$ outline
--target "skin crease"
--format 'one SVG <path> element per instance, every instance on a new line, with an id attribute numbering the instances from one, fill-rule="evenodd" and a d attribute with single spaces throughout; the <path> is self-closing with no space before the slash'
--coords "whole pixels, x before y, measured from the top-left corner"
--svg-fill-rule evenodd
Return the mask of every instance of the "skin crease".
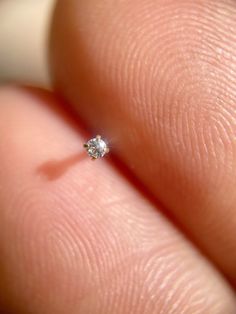
<path id="1" fill-rule="evenodd" d="M 80 117 L 63 109 L 63 103 L 52 93 L 37 89 L 6 87 L 0 87 L 0 163 L 0 313 L 126 314 L 236 314 L 235 290 L 215 267 L 214 262 L 233 282 L 234 278 L 234 224 L 235 220 L 234 207 L 233 125 L 234 119 L 234 26 L 235 6 L 233 1 L 178 1 L 135 1 L 81 1 L 59 1 L 54 17 L 51 41 L 52 71 L 57 89 L 75 106 Z M 180 229 L 161 213 L 162 209 L 121 172 L 118 165 L 110 162 L 110 157 L 92 163 L 81 146 L 89 136 L 83 129 L 81 118 L 95 131 L 109 139 L 112 155 L 116 155 L 165 206 L 183 226 L 184 231 L 196 241 L 191 243 Z M 201 246 L 207 257 L 200 254 L 196 246 Z"/>
<path id="2" fill-rule="evenodd" d="M 236 73 L 236 1 L 190 1 L 184 0 L 178 1 L 144 0 L 134 1 L 88 0 L 80 1 L 59 1 L 54 17 L 51 40 L 51 55 L 52 73 L 57 90 L 75 107 L 80 116 L 92 129 L 104 134 L 110 139 L 115 152 L 132 172 L 163 205 L 188 235 L 220 269 L 235 286 L 236 283 L 236 195 L 235 191 L 236 179 L 236 141 L 236 91 L 235 87 Z M 67 60 L 73 60 L 73 64 Z"/>

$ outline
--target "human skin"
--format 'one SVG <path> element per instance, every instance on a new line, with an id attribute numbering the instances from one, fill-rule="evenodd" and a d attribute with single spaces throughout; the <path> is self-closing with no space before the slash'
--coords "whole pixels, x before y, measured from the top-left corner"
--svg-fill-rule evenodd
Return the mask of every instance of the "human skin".
<path id="1" fill-rule="evenodd" d="M 130 0 L 124 1 L 98 0 L 59 0 L 53 19 L 49 48 L 51 73 L 55 92 L 15 87 L 2 87 L 0 91 L 1 112 L 0 119 L 0 134 L 4 135 L 0 143 L 1 168 L 0 173 L 0 238 L 1 268 L 0 297 L 2 308 L 10 313 L 50 313 L 114 314 L 118 313 L 157 314 L 181 313 L 236 314 L 235 288 L 236 282 L 236 195 L 234 191 L 236 176 L 235 157 L 236 91 L 234 82 L 236 77 L 236 1 L 192 1 Z M 108 139 L 111 150 L 110 157 L 93 162 L 83 154 L 82 144 L 89 134 L 101 134 Z"/>

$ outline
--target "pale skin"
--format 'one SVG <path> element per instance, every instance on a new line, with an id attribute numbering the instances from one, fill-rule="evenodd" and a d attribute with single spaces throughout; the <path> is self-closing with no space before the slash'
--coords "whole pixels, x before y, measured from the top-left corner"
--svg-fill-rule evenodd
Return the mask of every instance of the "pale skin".
<path id="1" fill-rule="evenodd" d="M 236 314 L 236 308 L 236 121 L 236 2 L 232 0 L 179 0 L 130 0 L 124 1 L 102 0 L 59 0 L 53 17 L 48 49 L 50 70 L 54 87 L 52 92 L 41 89 L 4 86 L 0 87 L 0 257 L 0 308 L 4 313 L 65 314 L 196 314 Z M 83 145 L 92 135 L 94 131 L 109 139 L 110 154 L 94 162 L 85 154 Z"/>

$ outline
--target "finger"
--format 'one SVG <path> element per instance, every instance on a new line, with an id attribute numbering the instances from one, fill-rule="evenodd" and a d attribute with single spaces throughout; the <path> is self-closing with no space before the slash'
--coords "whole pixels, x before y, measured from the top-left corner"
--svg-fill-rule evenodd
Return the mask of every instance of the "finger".
<path id="1" fill-rule="evenodd" d="M 74 104 L 85 121 L 96 130 L 102 130 L 113 140 L 113 149 L 154 194 L 170 211 L 188 233 L 197 243 L 232 280 L 236 282 L 236 196 L 235 192 L 236 176 L 235 112 L 236 96 L 235 82 L 236 76 L 236 8 L 235 1 L 133 1 L 70 1 L 59 1 L 55 15 L 52 33 L 51 58 L 53 74 L 57 88 L 70 102 Z"/>
<path id="2" fill-rule="evenodd" d="M 1 305 L 17 313 L 87 313 L 138 313 L 213 313 L 235 313 L 235 301 L 231 291 L 221 277 L 161 215 L 155 208 L 118 173 L 104 161 L 93 162 L 86 156 L 82 159 L 80 151 L 83 141 L 81 133 L 62 112 L 58 111 L 55 99 L 45 92 L 10 88 L 1 88 L 0 93 L 1 114 L 0 119 L 0 133 L 2 137 L 0 144 L 0 209 L 0 250 L 1 258 L 0 277 Z M 76 163 L 73 156 L 79 154 Z"/>
<path id="3" fill-rule="evenodd" d="M 51 14 L 56 0 L 31 1 L 5 0 L 0 0 L 0 78 L 1 82 L 5 81 L 9 82 L 9 81 L 29 83 L 42 86 L 50 86 L 47 59 L 47 53 L 49 26 L 51 23 Z"/>

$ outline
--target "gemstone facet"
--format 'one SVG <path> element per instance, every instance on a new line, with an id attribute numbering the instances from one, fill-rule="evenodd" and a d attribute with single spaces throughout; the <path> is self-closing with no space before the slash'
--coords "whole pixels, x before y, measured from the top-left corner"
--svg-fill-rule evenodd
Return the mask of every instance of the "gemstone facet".
<path id="1" fill-rule="evenodd" d="M 84 146 L 86 148 L 88 155 L 94 159 L 100 158 L 102 157 L 109 152 L 109 149 L 106 143 L 101 137 L 102 136 L 98 135 L 96 137 L 89 140 Z"/>

